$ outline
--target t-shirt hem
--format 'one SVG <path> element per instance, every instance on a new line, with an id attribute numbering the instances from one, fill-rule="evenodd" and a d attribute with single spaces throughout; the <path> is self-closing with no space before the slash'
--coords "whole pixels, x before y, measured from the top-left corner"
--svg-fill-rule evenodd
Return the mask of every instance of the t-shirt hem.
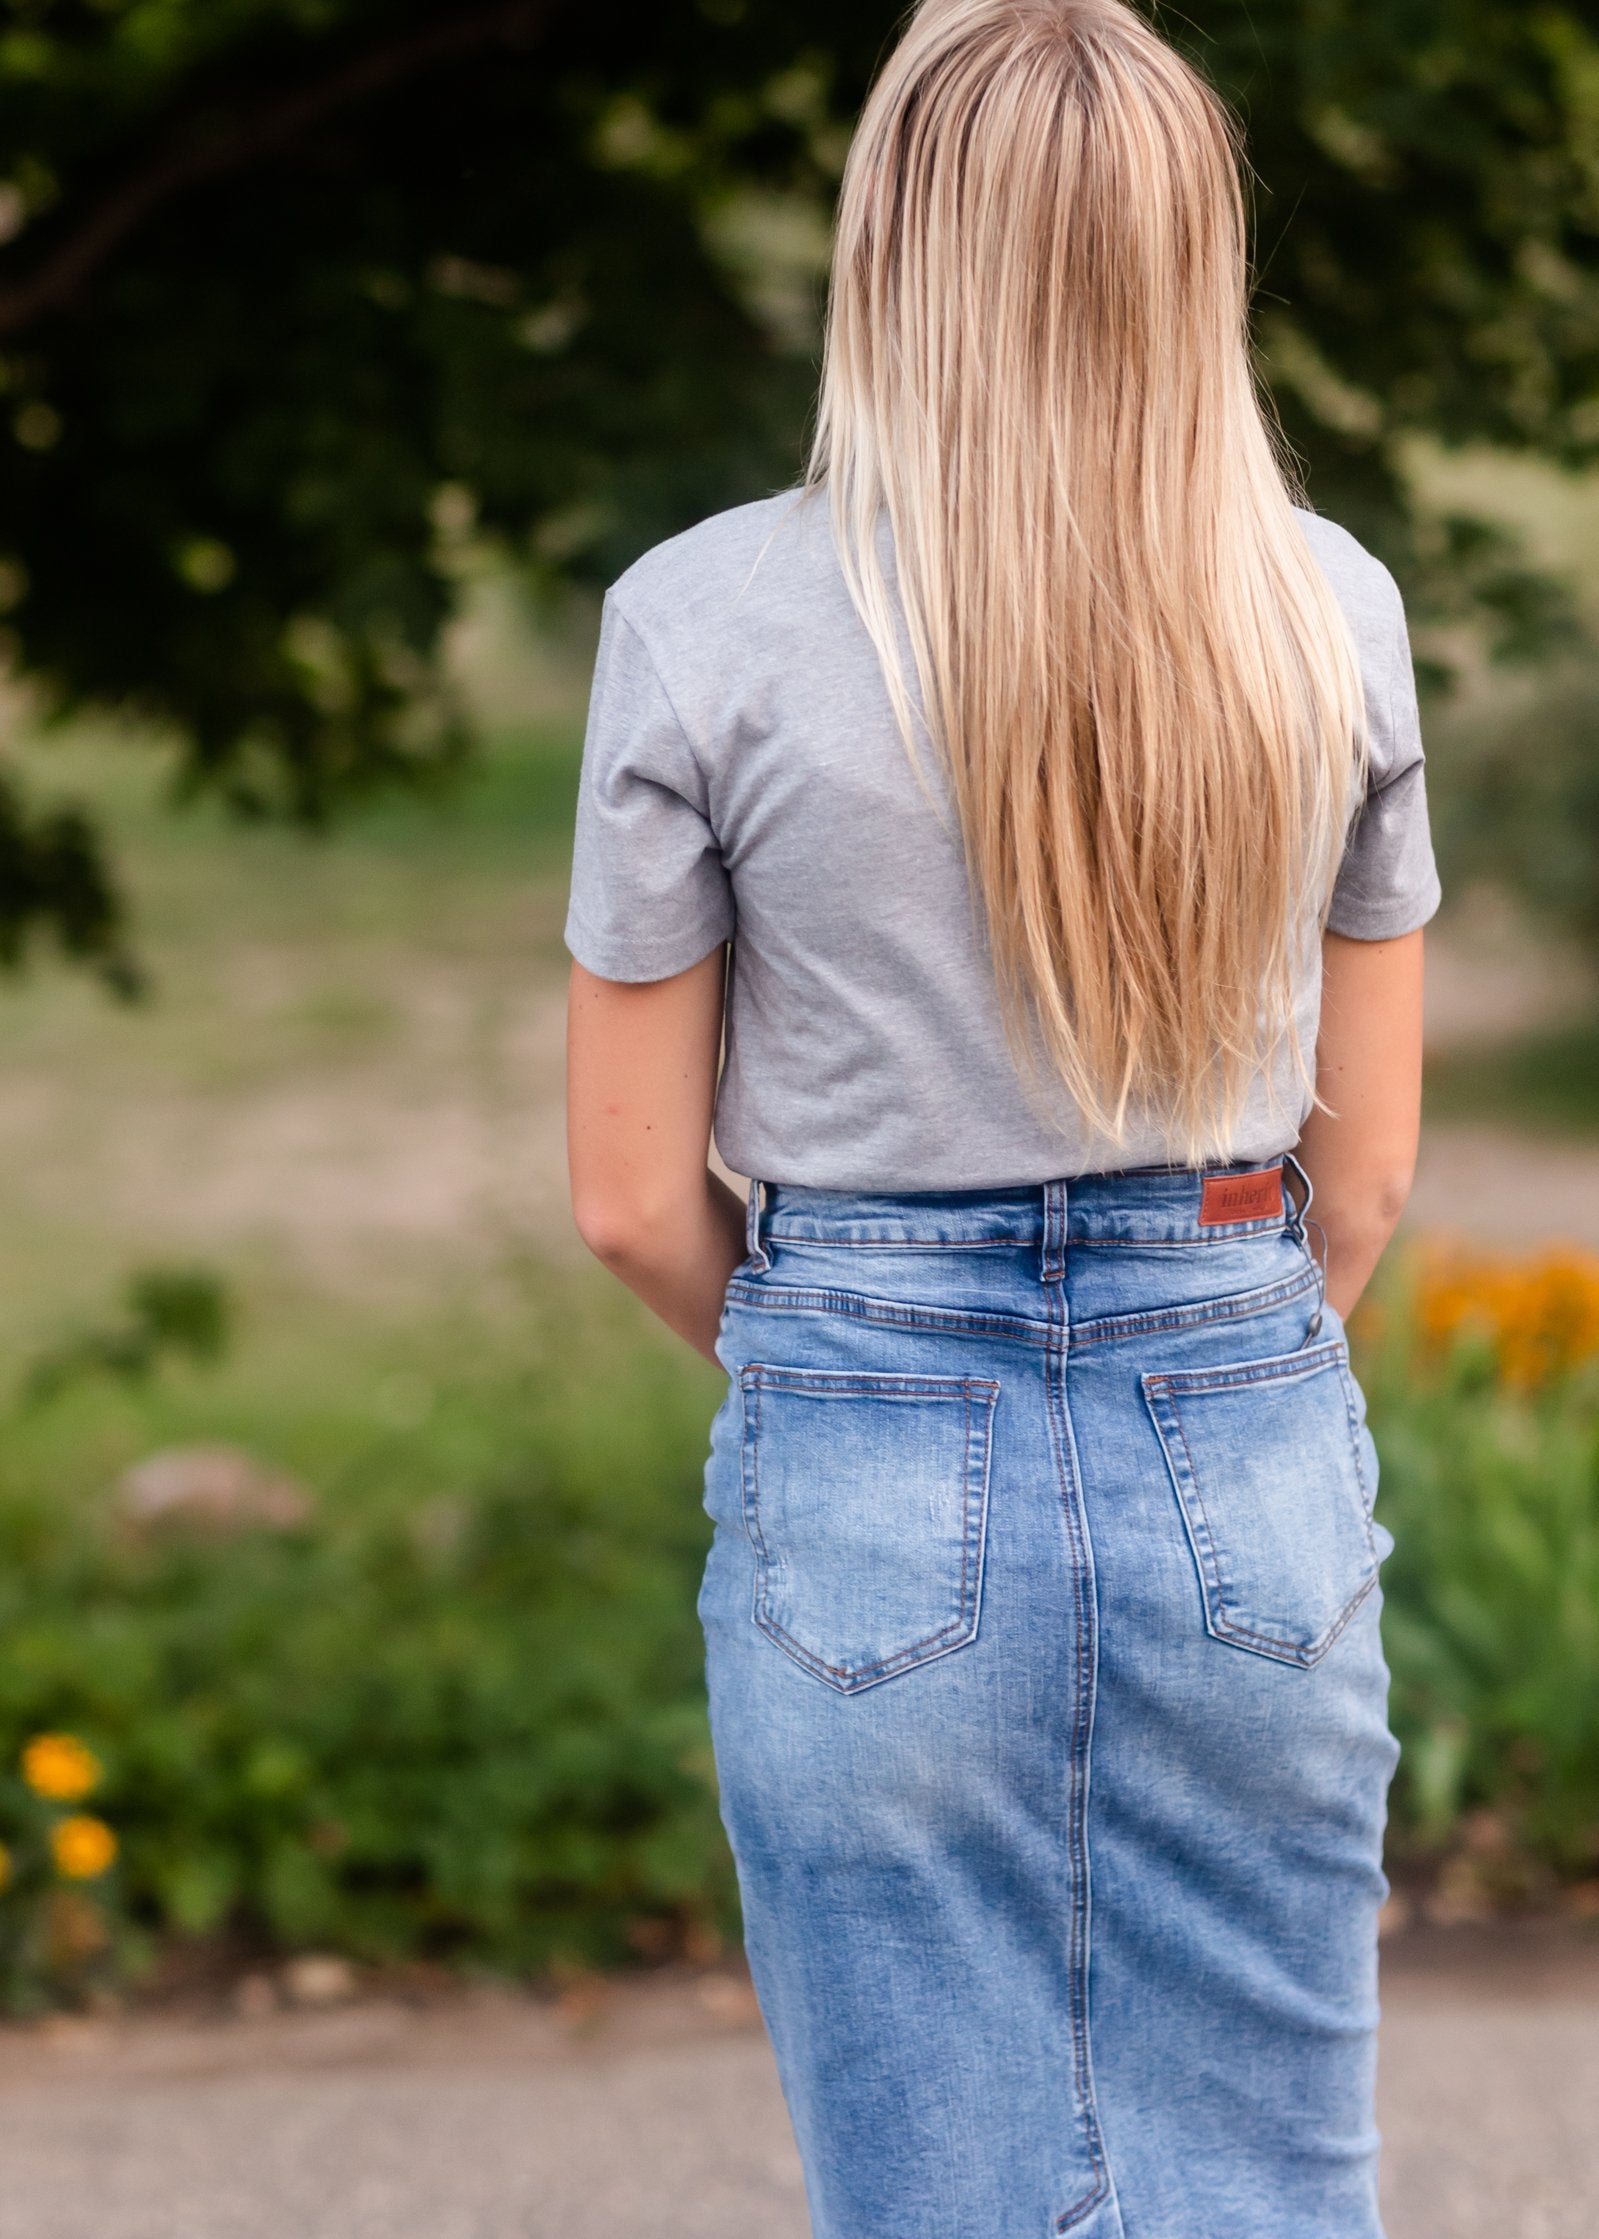
<path id="1" fill-rule="evenodd" d="M 673 977 L 698 963 L 732 938 L 731 924 L 725 930 L 707 929 L 675 940 L 644 945 L 606 940 L 569 917 L 564 932 L 564 944 L 573 959 L 594 976 L 624 984 L 640 984 Z"/>
<path id="2" fill-rule="evenodd" d="M 716 1138 L 718 1154 L 731 1172 L 780 1188 L 813 1189 L 866 1196 L 898 1197 L 962 1191 L 1014 1191 L 1038 1189 L 1050 1182 L 1080 1180 L 1124 1172 L 1158 1171 L 1212 1173 L 1235 1167 L 1267 1167 L 1293 1149 L 1300 1129 L 1280 1130 L 1196 1165 L 1130 1157 L 1122 1163 L 1027 1160 L 1006 1168 L 984 1167 L 977 1162 L 956 1170 L 927 1166 L 862 1168 L 841 1161 L 835 1166 L 777 1150 L 757 1156 L 758 1147 Z"/>
<path id="3" fill-rule="evenodd" d="M 1326 919 L 1327 929 L 1344 938 L 1367 941 L 1383 941 L 1399 938 L 1424 927 L 1437 912 L 1442 899 L 1440 883 L 1435 879 L 1420 896 L 1395 905 L 1386 911 L 1375 911 L 1363 906 L 1349 912 L 1340 912 L 1335 905 Z"/>

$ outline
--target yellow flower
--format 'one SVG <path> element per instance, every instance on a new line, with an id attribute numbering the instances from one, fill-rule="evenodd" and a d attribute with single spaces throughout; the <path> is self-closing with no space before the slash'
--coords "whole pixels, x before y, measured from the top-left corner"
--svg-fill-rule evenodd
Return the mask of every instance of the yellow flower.
<path id="1" fill-rule="evenodd" d="M 45 1733 L 29 1741 L 22 1754 L 22 1776 L 35 1793 L 52 1801 L 72 1802 L 84 1796 L 100 1781 L 103 1767 L 97 1757 L 76 1737 L 66 1733 Z"/>
<path id="2" fill-rule="evenodd" d="M 0 1891 L 10 1884 L 13 1872 L 13 1864 L 10 1849 L 0 1842 Z"/>
<path id="3" fill-rule="evenodd" d="M 95 1878 L 107 1871 L 115 1858 L 118 1846 L 115 1834 L 103 1821 L 90 1815 L 76 1814 L 61 1820 L 51 1831 L 51 1849 L 57 1869 L 67 1878 L 83 1880 Z"/>
<path id="4" fill-rule="evenodd" d="M 1599 1256 L 1572 1250 L 1554 1250 L 1524 1261 L 1483 1253 L 1435 1248 L 1422 1259 L 1417 1301 L 1420 1331 L 1425 1351 L 1434 1357 L 1448 1353 L 1459 1340 L 1470 1337 L 1487 1346 L 1505 1385 L 1524 1391 L 1537 1390 L 1599 1356 Z"/>

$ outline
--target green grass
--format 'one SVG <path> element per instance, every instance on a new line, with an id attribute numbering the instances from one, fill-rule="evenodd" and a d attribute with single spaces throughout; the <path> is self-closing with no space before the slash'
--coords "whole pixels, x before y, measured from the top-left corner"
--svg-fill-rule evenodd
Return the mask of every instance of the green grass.
<path id="1" fill-rule="evenodd" d="M 265 1282 L 360 1304 L 399 1285 L 424 1300 L 442 1269 L 481 1263 L 511 1242 L 560 1245 L 559 1028 L 565 866 L 580 747 L 578 711 L 495 732 L 444 796 L 375 799 L 326 837 L 230 822 L 214 804 L 173 807 L 163 750 L 104 731 L 30 745 L 29 790 L 96 802 L 129 891 L 135 939 L 151 972 L 149 999 L 129 1008 L 46 954 L 1 989 L 8 1061 L 0 1085 L 0 1368 L 63 1316 L 94 1312 L 132 1266 L 152 1260 L 204 1258 L 246 1288 Z"/>

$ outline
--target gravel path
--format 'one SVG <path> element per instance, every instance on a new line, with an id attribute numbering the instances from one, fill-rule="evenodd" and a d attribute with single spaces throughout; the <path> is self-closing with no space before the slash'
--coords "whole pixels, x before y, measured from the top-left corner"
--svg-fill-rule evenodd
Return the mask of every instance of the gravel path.
<path id="1" fill-rule="evenodd" d="M 384 2001 L 255 2019 L 76 2024 L 0 2036 L 0 2234 L 5 2239 L 620 2239 L 807 2239 L 799 2173 L 771 2066 L 746 1987 L 728 1976 L 603 1990 L 560 2009 L 484 1994 L 423 2011 Z M 1401 1946 L 1387 1967 L 1383 2095 L 1390 2239 L 1593 2239 L 1599 2221 L 1599 1939 L 1541 1930 L 1520 1938 L 1455 1931 Z"/>

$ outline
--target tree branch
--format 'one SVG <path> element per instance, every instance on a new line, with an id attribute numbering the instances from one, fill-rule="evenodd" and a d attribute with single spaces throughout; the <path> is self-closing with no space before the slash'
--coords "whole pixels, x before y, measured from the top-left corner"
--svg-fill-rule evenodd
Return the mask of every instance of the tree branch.
<path id="1" fill-rule="evenodd" d="M 15 333 L 71 300 L 108 256 L 162 204 L 195 185 L 237 171 L 270 154 L 341 108 L 380 92 L 432 65 L 498 42 L 523 39 L 541 28 L 559 0 L 495 0 L 495 4 L 435 21 L 359 57 L 328 77 L 267 102 L 253 112 L 217 121 L 201 133 L 171 147 L 121 183 L 28 277 L 0 289 L 0 336 Z"/>

